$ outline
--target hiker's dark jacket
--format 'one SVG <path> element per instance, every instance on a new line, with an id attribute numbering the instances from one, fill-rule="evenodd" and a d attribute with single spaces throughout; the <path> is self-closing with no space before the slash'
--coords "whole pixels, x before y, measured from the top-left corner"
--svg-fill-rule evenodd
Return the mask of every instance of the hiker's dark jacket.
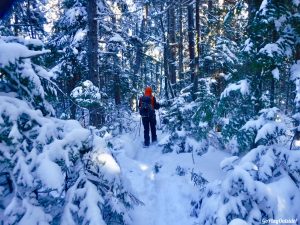
<path id="1" fill-rule="evenodd" d="M 151 95 L 152 96 L 147 96 L 143 95 L 145 96 L 140 97 L 139 102 L 139 107 L 140 113 L 142 117 L 152 117 L 154 116 L 155 118 L 155 110 L 160 108 L 160 104 L 158 103 L 157 102 L 155 97 Z M 153 109 L 149 110 L 150 112 L 150 114 L 146 116 L 141 114 L 141 109 L 143 105 L 144 102 L 144 104 L 146 103 L 151 105 Z"/>
<path id="2" fill-rule="evenodd" d="M 150 131 L 151 129 L 151 134 L 152 142 L 153 142 L 157 141 L 156 128 L 156 120 L 155 109 L 159 109 L 160 108 L 160 104 L 156 102 L 156 100 L 154 96 L 152 96 L 152 93 L 148 93 L 146 88 L 145 95 L 139 98 L 139 105 L 140 113 L 142 117 L 142 120 L 144 128 L 144 142 L 145 146 L 149 146 L 150 142 Z M 148 114 L 143 114 L 141 111 L 143 104 L 149 104 L 151 105 L 151 109 Z"/>

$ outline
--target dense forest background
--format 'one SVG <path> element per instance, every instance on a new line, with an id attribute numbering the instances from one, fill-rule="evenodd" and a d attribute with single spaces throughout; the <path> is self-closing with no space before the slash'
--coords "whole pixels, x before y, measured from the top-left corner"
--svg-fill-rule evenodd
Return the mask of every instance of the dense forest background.
<path id="1" fill-rule="evenodd" d="M 223 127 L 230 129 L 229 139 L 236 133 L 243 123 L 259 114 L 261 109 L 276 107 L 291 116 L 296 110 L 294 102 L 295 94 L 295 83 L 291 77 L 291 68 L 299 58 L 299 51 L 298 1 L 202 1 L 197 1 L 73 1 L 24 1 L 16 2 L 11 10 L 2 21 L 1 35 L 37 39 L 43 41 L 46 49 L 51 49 L 51 54 L 44 55 L 40 64 L 54 73 L 56 82 L 58 99 L 52 99 L 58 117 L 76 119 L 99 128 L 110 123 L 114 123 L 123 117 L 120 113 L 136 110 L 136 101 L 147 85 L 152 85 L 155 93 L 169 105 L 178 102 L 184 92 L 184 102 L 196 102 L 196 108 L 202 107 L 207 118 L 197 118 L 198 121 L 207 120 L 210 129 Z M 91 81 L 93 86 L 87 87 L 86 79 Z M 239 122 L 232 120 L 237 114 Z M 88 99 L 86 91 L 92 95 Z M 83 120 L 89 117 L 89 121 Z"/>
<path id="2" fill-rule="evenodd" d="M 266 185 L 278 180 L 282 177 L 289 179 L 290 206 L 289 216 L 300 219 L 296 206 L 299 199 L 300 171 L 300 72 L 300 0 L 88 0 L 21 0 L 15 2 L 0 21 L 0 182 L 1 186 L 0 219 L 5 224 L 37 224 L 41 220 L 51 224 L 131 224 L 129 209 L 142 203 L 124 186 L 115 157 L 111 152 L 112 143 L 106 140 L 107 134 L 117 137 L 127 132 L 136 132 L 138 125 L 134 127 L 132 117 L 138 111 L 137 103 L 146 86 L 151 86 L 163 109 L 159 113 L 158 126 L 169 135 L 160 145 L 163 153 L 187 153 L 202 155 L 213 145 L 233 156 L 221 165 L 228 174 L 225 182 L 201 186 L 201 195 L 192 202 L 193 208 L 191 215 L 198 217 L 201 224 L 227 224 L 235 218 L 241 218 L 249 224 L 259 224 L 262 218 L 277 218 L 279 214 Z M 99 162 L 109 160 L 115 169 L 113 173 Z M 38 212 L 36 217 L 29 219 L 32 212 Z M 213 201 L 221 201 L 217 207 L 213 207 Z M 57 207 L 53 212 L 53 206 L 63 206 L 63 212 Z"/>

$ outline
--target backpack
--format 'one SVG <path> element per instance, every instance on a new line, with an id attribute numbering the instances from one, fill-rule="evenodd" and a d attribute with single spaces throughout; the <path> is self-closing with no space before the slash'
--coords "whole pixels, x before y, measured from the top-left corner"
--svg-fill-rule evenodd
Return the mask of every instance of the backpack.
<path id="1" fill-rule="evenodd" d="M 140 104 L 140 115 L 143 117 L 150 117 L 154 114 L 154 110 L 151 102 L 152 99 L 150 99 L 154 97 L 150 96 L 143 96 L 142 98 L 141 96 L 140 102 L 141 106 Z"/>

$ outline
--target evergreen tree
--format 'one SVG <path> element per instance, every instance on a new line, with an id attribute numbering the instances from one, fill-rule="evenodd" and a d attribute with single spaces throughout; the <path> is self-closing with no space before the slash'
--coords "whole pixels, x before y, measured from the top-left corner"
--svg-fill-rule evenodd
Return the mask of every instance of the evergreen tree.
<path id="1" fill-rule="evenodd" d="M 73 101 L 70 100 L 70 94 L 75 87 L 87 77 L 87 58 L 86 54 L 87 50 L 87 15 L 85 5 L 85 3 L 81 1 L 72 1 L 68 0 L 61 3 L 61 14 L 58 20 L 54 24 L 52 37 L 49 42 L 49 46 L 55 54 L 54 56 L 55 60 L 51 60 L 50 66 L 55 68 L 52 69 L 55 74 L 57 74 L 57 82 L 62 92 L 57 92 L 61 103 L 57 106 L 63 110 L 57 112 L 67 114 L 67 118 L 76 119 L 76 106 Z"/>
<path id="2" fill-rule="evenodd" d="M 93 130 L 83 129 L 78 122 L 60 120 L 53 117 L 54 111 L 46 99 L 56 93 L 51 87 L 53 74 L 48 72 L 41 66 L 34 63 L 35 57 L 50 52 L 43 49 L 43 44 L 37 41 L 13 37 L 0 37 L 0 62 L 1 84 L 0 98 L 1 103 L 0 112 L 0 134 L 1 148 L 0 152 L 1 170 L 0 178 L 1 182 L 1 208 L 0 213 L 1 223 L 10 224 L 115 224 L 130 224 L 128 209 L 138 202 L 123 186 L 120 174 L 120 168 L 106 147 L 105 141 L 97 136 Z"/>
<path id="3" fill-rule="evenodd" d="M 221 164 L 222 169 L 227 172 L 226 179 L 222 182 L 208 185 L 201 194 L 200 201 L 195 204 L 195 215 L 199 217 L 201 224 L 227 224 L 236 218 L 240 218 L 248 224 L 260 224 L 265 218 L 280 218 L 280 213 L 274 195 L 269 195 L 267 190 L 268 186 L 282 184 L 289 185 L 291 192 L 298 193 L 299 178 L 296 174 L 299 169 L 296 162 L 300 152 L 289 151 L 285 141 L 286 140 L 288 119 L 279 108 L 273 107 L 275 105 L 282 106 L 278 100 L 282 97 L 278 95 L 275 88 L 278 81 L 285 73 L 292 73 L 291 79 L 297 84 L 297 75 L 298 71 L 297 62 L 292 65 L 294 55 L 297 51 L 294 46 L 298 44 L 299 30 L 294 21 L 298 21 L 299 2 L 263 1 L 255 15 L 249 23 L 251 32 L 243 50 L 247 57 L 243 56 L 244 60 L 241 73 L 231 78 L 235 82 L 228 85 L 221 95 L 221 105 L 228 110 L 225 114 L 227 119 L 223 131 L 232 141 L 229 146 L 234 153 L 248 152 L 240 160 L 236 156 L 224 160 Z M 300 216 L 293 210 L 289 210 L 286 215 L 296 219 Z M 294 198 L 299 198 L 298 194 L 289 200 L 289 205 L 295 205 Z M 214 201 L 221 202 L 216 211 L 211 212 L 215 208 Z M 298 100 L 296 96 L 296 110 Z"/>
<path id="4" fill-rule="evenodd" d="M 0 21 L 0 27 L 1 27 L 0 31 L 3 35 L 20 36 L 34 38 L 42 39 L 45 37 L 45 33 L 44 26 L 47 22 L 45 16 L 46 9 L 44 5 L 46 1 L 42 0 L 34 0 L 30 1 L 26 0 L 22 0 L 14 3 L 12 8 L 8 14 L 7 14 L 5 19 Z"/>

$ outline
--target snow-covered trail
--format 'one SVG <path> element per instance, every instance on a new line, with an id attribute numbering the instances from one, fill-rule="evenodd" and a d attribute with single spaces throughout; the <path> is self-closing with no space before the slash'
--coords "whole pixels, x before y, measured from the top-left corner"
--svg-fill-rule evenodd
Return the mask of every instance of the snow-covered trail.
<path id="1" fill-rule="evenodd" d="M 153 144 L 148 148 L 143 148 L 142 141 L 143 139 L 141 131 L 141 136 L 134 138 L 134 134 L 125 134 L 114 140 L 119 147 L 118 151 L 115 155 L 117 160 L 120 165 L 126 184 L 134 195 L 145 204 L 136 207 L 133 211 L 133 225 L 190 225 L 195 224 L 196 218 L 190 217 L 191 207 L 191 200 L 196 199 L 199 193 L 199 189 L 191 180 L 191 172 L 201 172 L 204 178 L 210 181 L 217 179 L 221 179 L 223 175 L 219 167 L 219 162 L 229 155 L 223 152 L 211 149 L 207 153 L 202 156 L 195 156 L 195 164 L 193 164 L 192 158 L 190 153 L 179 154 L 173 153 L 161 154 L 161 147 L 157 144 Z M 175 168 L 183 168 L 185 175 L 179 175 Z M 166 135 L 158 131 L 158 138 L 161 139 Z"/>

